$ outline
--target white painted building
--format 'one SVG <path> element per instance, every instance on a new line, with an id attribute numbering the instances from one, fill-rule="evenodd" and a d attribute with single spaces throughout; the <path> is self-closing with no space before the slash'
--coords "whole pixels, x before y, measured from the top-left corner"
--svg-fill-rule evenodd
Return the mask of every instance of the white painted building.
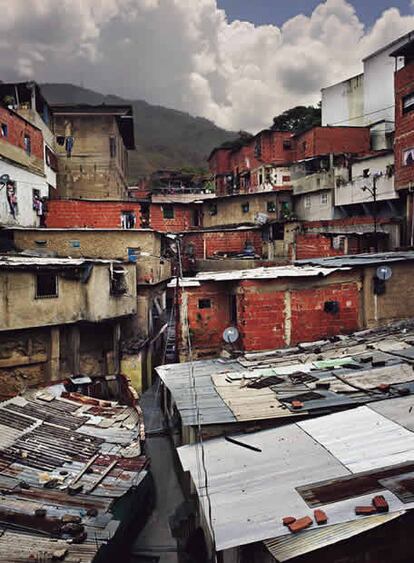
<path id="1" fill-rule="evenodd" d="M 376 198 L 378 202 L 398 200 L 398 195 L 394 188 L 394 158 L 393 151 L 382 151 L 378 154 L 355 160 L 352 164 L 350 177 L 352 178 L 347 182 L 338 182 L 335 186 L 335 206 L 345 206 L 359 204 L 373 203 L 373 194 L 369 191 L 373 189 L 373 178 L 375 174 L 379 175 L 376 179 Z"/>
<path id="2" fill-rule="evenodd" d="M 10 205 L 10 195 L 7 185 L 0 183 L 0 226 L 11 226 L 38 227 L 41 223 L 41 215 L 40 211 L 45 211 L 38 206 L 35 210 L 35 198 L 48 198 L 49 190 L 47 178 L 44 174 L 38 174 L 28 169 L 6 160 L 0 156 L 0 176 L 7 174 L 14 183 L 14 189 L 15 205 Z"/>
<path id="3" fill-rule="evenodd" d="M 414 38 L 414 31 L 413 31 L 386 45 L 363 59 L 363 73 L 344 81 L 322 89 L 322 125 L 377 126 L 377 130 L 384 129 L 384 134 L 394 130 L 394 81 L 395 59 L 390 57 L 390 53 Z M 386 141 L 384 136 L 381 141 L 378 132 L 373 140 L 375 144 L 374 149 L 386 148 Z M 397 67 L 402 64 L 401 60 L 397 60 Z M 381 123 L 385 125 L 378 126 Z"/>

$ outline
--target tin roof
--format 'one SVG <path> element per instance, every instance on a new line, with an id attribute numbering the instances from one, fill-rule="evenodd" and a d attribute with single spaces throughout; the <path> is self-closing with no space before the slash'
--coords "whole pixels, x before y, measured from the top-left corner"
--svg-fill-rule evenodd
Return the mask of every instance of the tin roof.
<path id="1" fill-rule="evenodd" d="M 193 277 L 186 277 L 179 280 L 180 287 L 195 286 L 199 286 L 201 282 L 210 281 L 228 281 L 258 279 L 262 280 L 267 279 L 274 279 L 292 277 L 296 278 L 301 277 L 324 277 L 329 275 L 338 270 L 345 270 L 350 269 L 345 267 L 338 267 L 334 269 L 330 267 L 321 268 L 323 267 L 286 265 L 282 266 L 262 267 L 243 270 L 234 270 L 214 272 L 201 272 Z M 170 287 L 174 287 L 178 281 L 174 280 L 170 283 Z"/>
<path id="2" fill-rule="evenodd" d="M 367 266 L 381 264 L 386 264 L 394 262 L 410 261 L 414 260 L 414 251 L 397 251 L 393 252 L 386 252 L 382 253 L 349 255 L 320 258 L 313 258 L 295 261 L 296 266 L 311 265 L 327 268 L 331 267 L 340 268 L 347 267 L 351 268 L 357 266 Z"/>
<path id="3" fill-rule="evenodd" d="M 408 411 L 413 399 L 405 396 L 402 400 L 388 400 L 388 417 L 376 412 L 369 406 L 363 406 L 351 411 L 341 412 L 277 428 L 236 436 L 238 444 L 221 437 L 204 442 L 204 455 L 208 481 L 208 493 L 212 508 L 212 519 L 218 551 L 271 538 L 292 537 L 282 520 L 285 516 L 312 517 L 314 506 L 324 510 L 328 517 L 328 526 L 324 529 L 327 536 L 333 525 L 369 519 L 355 515 L 355 506 L 371 505 L 373 496 L 380 491 L 388 503 L 390 514 L 399 514 L 403 511 L 414 508 L 414 495 L 402 496 L 394 480 L 413 474 L 414 433 L 397 422 L 401 405 Z M 204 476 L 197 472 L 199 444 L 180 447 L 178 453 L 184 470 L 189 471 L 197 490 L 201 505 L 206 515 L 208 510 Z M 300 532 L 296 538 L 303 538 L 302 548 L 307 551 L 312 548 L 304 546 L 307 537 Z M 321 531 L 315 522 L 308 530 Z M 251 446 L 256 450 L 245 448 L 240 444 Z M 338 542 L 341 532 L 339 527 L 338 532 Z"/>
<path id="4" fill-rule="evenodd" d="M 64 258 L 40 256 L 33 256 L 21 254 L 22 255 L 0 255 L 0 269 L 18 269 L 38 267 L 69 268 L 67 267 L 79 267 L 89 263 L 90 264 L 103 264 L 120 263 L 115 260 L 94 259 L 74 258 Z"/>
<path id="5" fill-rule="evenodd" d="M 0 486 L 2 493 L 0 500 L 0 522 L 8 527 L 12 523 L 14 529 L 3 531 L 0 537 L 0 560 L 5 560 L 1 555 L 7 552 L 8 560 L 30 560 L 41 552 L 50 555 L 63 548 L 69 551 L 65 560 L 85 563 L 93 560 L 100 547 L 113 539 L 120 523 L 111 511 L 114 502 L 145 477 L 148 459 L 140 453 L 139 438 L 144 432 L 141 411 L 135 407 L 122 406 L 114 402 L 98 400 L 75 393 L 62 393 L 63 386 L 59 385 L 48 389 L 15 397 L 0 404 Z M 63 526 L 71 517 L 77 524 L 79 529 L 70 531 Z M 35 513 L 40 509 L 47 511 L 41 517 Z M 84 531 L 88 535 L 76 543 Z M 74 543 L 67 543 L 70 537 L 75 537 Z M 81 487 L 77 492 L 70 488 Z"/>
<path id="6" fill-rule="evenodd" d="M 252 421 L 274 421 L 274 426 L 284 419 L 293 420 L 322 413 L 329 413 L 397 396 L 401 393 L 414 393 L 414 373 L 412 367 L 414 356 L 414 322 L 407 321 L 379 329 L 364 331 L 341 337 L 335 343 L 329 340 L 301 344 L 297 347 L 260 353 L 250 353 L 233 360 L 216 359 L 160 366 L 156 368 L 160 378 L 169 390 L 180 414 L 183 426 L 196 425 L 198 415 L 202 425 L 241 423 Z M 293 405 L 296 399 L 302 404 L 298 409 Z M 390 385 L 389 389 L 380 387 L 384 383 Z M 193 385 L 197 393 L 197 402 L 194 395 Z"/>

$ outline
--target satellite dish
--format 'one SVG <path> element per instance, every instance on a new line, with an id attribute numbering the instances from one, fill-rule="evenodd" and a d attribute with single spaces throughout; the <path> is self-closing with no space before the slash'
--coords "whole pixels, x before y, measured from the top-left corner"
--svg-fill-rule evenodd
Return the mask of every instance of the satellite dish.
<path id="1" fill-rule="evenodd" d="M 10 180 L 10 176 L 8 174 L 4 174 L 0 176 L 0 184 L 7 184 Z"/>
<path id="2" fill-rule="evenodd" d="M 236 342 L 239 337 L 239 332 L 237 328 L 233 327 L 229 327 L 224 330 L 223 335 L 223 340 L 227 343 L 228 343 L 232 344 Z"/>
<path id="3" fill-rule="evenodd" d="M 388 266 L 384 265 L 377 268 L 376 273 L 377 278 L 381 280 L 386 281 L 390 279 L 392 275 L 392 269 Z"/>

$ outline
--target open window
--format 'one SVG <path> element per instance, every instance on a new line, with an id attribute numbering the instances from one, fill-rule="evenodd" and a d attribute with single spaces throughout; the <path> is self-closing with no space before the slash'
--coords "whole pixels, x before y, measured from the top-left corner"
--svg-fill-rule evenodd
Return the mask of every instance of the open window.
<path id="1" fill-rule="evenodd" d="M 414 92 L 412 92 L 402 98 L 402 113 L 405 114 L 410 112 L 414 110 Z"/>
<path id="2" fill-rule="evenodd" d="M 121 214 L 121 225 L 123 229 L 134 229 L 136 224 L 136 219 L 135 212 L 133 211 L 128 210 L 126 211 L 122 211 Z"/>
<path id="3" fill-rule="evenodd" d="M 117 153 L 116 139 L 114 136 L 110 136 L 109 139 L 110 158 L 115 158 Z"/>
<path id="4" fill-rule="evenodd" d="M 58 284 L 57 277 L 56 273 L 52 272 L 40 272 L 36 274 L 36 293 L 35 295 L 36 299 L 47 298 L 53 298 L 58 297 Z"/>
<path id="5" fill-rule="evenodd" d="M 128 291 L 127 275 L 128 273 L 126 269 L 121 265 L 115 265 L 111 264 L 110 271 L 110 294 L 116 296 L 125 295 Z"/>
<path id="6" fill-rule="evenodd" d="M 164 204 L 162 208 L 163 210 L 163 218 L 166 219 L 174 219 L 174 209 L 173 205 L 169 204 Z"/>
<path id="7" fill-rule="evenodd" d="M 211 308 L 211 299 L 204 298 L 206 299 L 199 299 L 198 302 L 198 308 L 201 309 L 207 309 Z"/>
<path id="8" fill-rule="evenodd" d="M 31 137 L 27 134 L 25 134 L 24 137 L 24 149 L 27 155 L 30 156 L 32 151 L 31 146 Z"/>

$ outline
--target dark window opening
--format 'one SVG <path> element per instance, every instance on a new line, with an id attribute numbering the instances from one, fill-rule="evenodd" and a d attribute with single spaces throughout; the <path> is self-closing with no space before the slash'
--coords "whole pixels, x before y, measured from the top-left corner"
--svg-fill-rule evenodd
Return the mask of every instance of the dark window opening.
<path id="1" fill-rule="evenodd" d="M 292 178 L 288 175 L 283 175 L 282 178 L 282 182 L 289 182 L 291 179 Z"/>
<path id="2" fill-rule="evenodd" d="M 273 233 L 272 231 L 273 239 L 274 240 L 284 240 L 284 224 L 282 223 L 276 223 L 272 225 Z"/>
<path id="3" fill-rule="evenodd" d="M 51 272 L 44 272 L 36 274 L 36 298 L 49 298 L 58 296 L 58 290 L 57 275 Z"/>
<path id="4" fill-rule="evenodd" d="M 192 222 L 193 226 L 200 226 L 201 224 L 201 214 L 200 209 L 197 208 L 193 210 L 192 217 Z"/>
<path id="5" fill-rule="evenodd" d="M 25 133 L 24 138 L 24 148 L 27 155 L 30 156 L 31 154 L 31 139 L 29 135 Z"/>
<path id="6" fill-rule="evenodd" d="M 242 212 L 244 213 L 248 213 L 249 211 L 249 203 L 247 202 L 241 205 Z"/>
<path id="7" fill-rule="evenodd" d="M 215 203 L 211 203 L 209 206 L 209 214 L 212 216 L 217 215 L 217 204 Z"/>
<path id="8" fill-rule="evenodd" d="M 150 226 L 150 208 L 149 204 L 145 203 L 141 203 L 141 214 L 140 218 L 141 226 L 142 228 L 146 228 Z"/>
<path id="9" fill-rule="evenodd" d="M 283 143 L 283 149 L 286 150 L 291 150 L 292 148 L 292 144 L 291 140 L 284 140 Z"/>
<path id="10" fill-rule="evenodd" d="M 60 146 L 64 146 L 65 142 L 65 136 L 57 136 L 56 139 L 57 144 Z"/>
<path id="11" fill-rule="evenodd" d="M 116 156 L 117 149 L 116 142 L 116 138 L 112 136 L 108 138 L 110 139 L 109 140 L 110 156 L 111 158 L 115 158 Z"/>
<path id="12" fill-rule="evenodd" d="M 2 122 L 0 132 L 1 130 L 1 136 L 3 137 L 7 137 L 8 135 L 8 125 Z"/>
<path id="13" fill-rule="evenodd" d="M 410 112 L 414 110 L 414 93 L 411 93 L 403 97 L 402 102 L 402 113 L 405 114 Z"/>
<path id="14" fill-rule="evenodd" d="M 267 212 L 272 213 L 276 212 L 276 203 L 273 201 L 268 201 L 267 204 Z"/>
<path id="15" fill-rule="evenodd" d="M 211 308 L 211 300 L 209 299 L 199 299 L 198 304 L 198 308 L 200 309 L 204 309 Z"/>
<path id="16" fill-rule="evenodd" d="M 110 293 L 113 295 L 125 295 L 128 291 L 128 286 L 126 277 L 127 273 L 121 266 L 117 268 L 113 268 L 110 272 Z"/>
<path id="17" fill-rule="evenodd" d="M 163 218 L 166 219 L 173 219 L 174 217 L 174 209 L 173 205 L 169 204 L 165 205 L 164 204 L 162 208 L 163 210 Z"/>
<path id="18" fill-rule="evenodd" d="M 136 217 L 134 212 L 132 211 L 122 211 L 121 214 L 121 227 L 124 229 L 134 229 L 136 224 Z"/>
<path id="19" fill-rule="evenodd" d="M 237 295 L 232 294 L 231 296 L 230 294 L 230 321 L 231 325 L 236 326 L 237 324 Z"/>

